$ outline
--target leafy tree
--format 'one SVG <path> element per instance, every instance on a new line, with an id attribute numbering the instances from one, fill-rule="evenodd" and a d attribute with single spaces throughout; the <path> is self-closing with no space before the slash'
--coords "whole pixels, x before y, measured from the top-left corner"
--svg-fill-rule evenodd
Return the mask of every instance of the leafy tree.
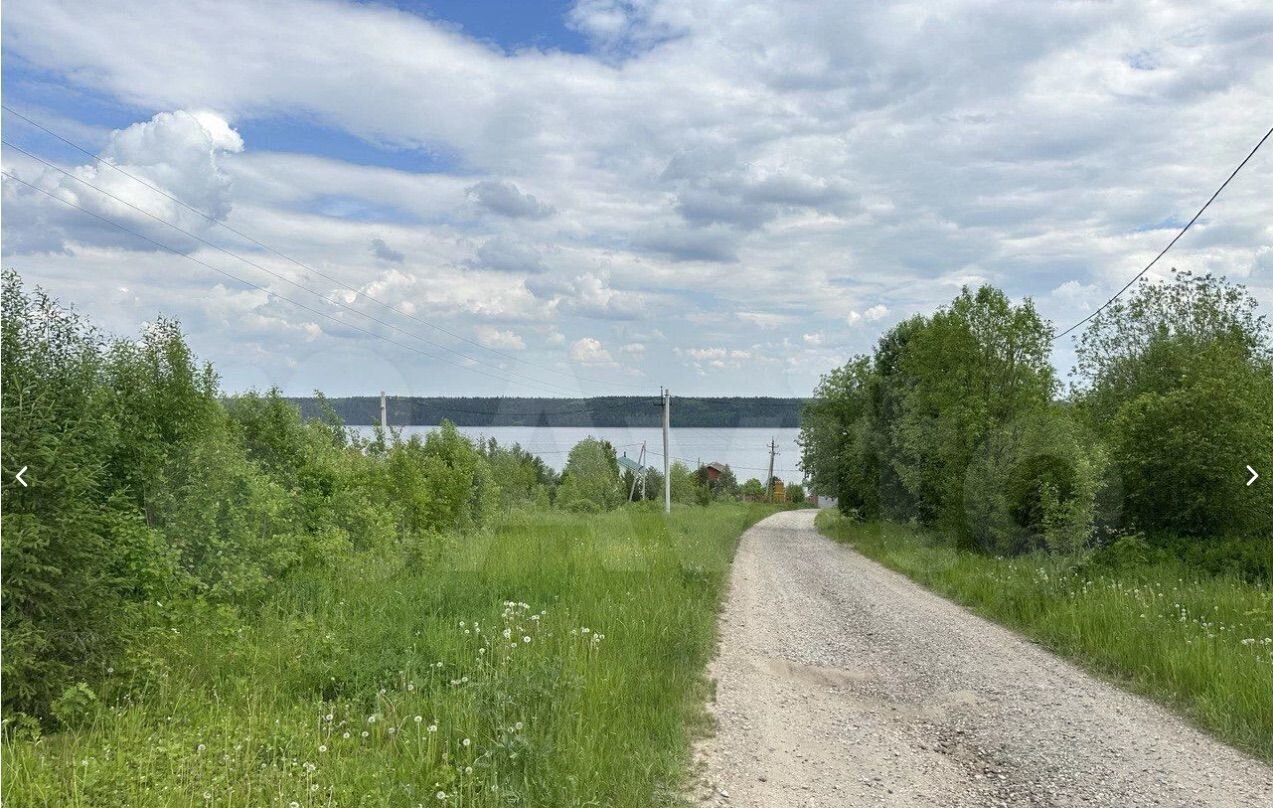
<path id="1" fill-rule="evenodd" d="M 765 487 L 757 478 L 751 478 L 742 484 L 740 491 L 742 496 L 746 499 L 751 500 L 758 500 L 763 498 L 765 494 Z"/>
<path id="2" fill-rule="evenodd" d="M 1124 492 L 1124 516 L 1142 530 L 1204 536 L 1226 533 L 1269 534 L 1273 529 L 1273 488 L 1244 487 L 1247 463 L 1259 468 L 1273 466 L 1273 375 L 1269 324 L 1245 289 L 1218 277 L 1182 272 L 1165 282 L 1142 282 L 1128 299 L 1116 301 L 1093 319 L 1078 343 L 1078 368 L 1085 385 L 1075 392 L 1076 408 L 1090 428 L 1106 440 Z"/>
<path id="3" fill-rule="evenodd" d="M 794 503 L 804 503 L 806 496 L 802 484 L 794 483 L 786 487 L 787 500 Z"/>
<path id="4" fill-rule="evenodd" d="M 1056 383 L 1048 359 L 1052 329 L 1036 313 L 1030 300 L 1014 307 L 999 290 L 983 286 L 974 294 L 965 288 L 949 307 L 939 310 L 911 335 L 898 365 L 907 383 L 901 398 L 901 408 L 893 428 L 899 452 L 892 461 L 913 500 L 920 521 L 942 524 L 964 538 L 968 534 L 963 495 L 964 477 L 976 451 L 995 426 L 1047 405 Z"/>
<path id="5" fill-rule="evenodd" d="M 692 504 L 699 502 L 699 488 L 696 483 L 693 473 L 687 465 L 679 461 L 675 461 L 670 466 L 669 475 L 671 482 L 671 495 L 672 501 L 677 503 Z"/>
<path id="6" fill-rule="evenodd" d="M 574 510 L 608 510 L 616 507 L 624 501 L 626 493 L 620 490 L 617 456 L 613 447 L 608 442 L 589 437 L 576 444 L 569 454 L 558 492 L 558 503 L 563 507 Z"/>

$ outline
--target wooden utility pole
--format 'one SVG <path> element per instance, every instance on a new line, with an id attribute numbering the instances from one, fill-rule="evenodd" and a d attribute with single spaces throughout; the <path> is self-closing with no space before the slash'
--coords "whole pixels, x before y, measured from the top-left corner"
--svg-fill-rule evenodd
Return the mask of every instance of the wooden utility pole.
<path id="1" fill-rule="evenodd" d="M 766 483 L 766 500 L 772 502 L 773 496 L 774 462 L 775 455 L 777 454 L 776 447 L 776 442 L 771 436 L 769 467 Z"/>
<path id="2" fill-rule="evenodd" d="M 645 479 L 646 473 L 644 463 L 644 459 L 646 455 L 646 444 L 643 440 L 641 450 L 638 458 L 639 472 L 634 474 L 628 502 L 632 502 L 639 479 L 641 487 L 643 501 L 645 497 Z"/>

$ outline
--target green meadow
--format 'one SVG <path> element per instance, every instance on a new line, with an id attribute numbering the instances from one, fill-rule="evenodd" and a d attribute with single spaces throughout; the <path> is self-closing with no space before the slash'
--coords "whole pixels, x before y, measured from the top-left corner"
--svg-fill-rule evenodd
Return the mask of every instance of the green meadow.
<path id="1" fill-rule="evenodd" d="M 64 732 L 7 732 L 3 755 L 6 799 L 13 805 L 71 808 L 135 807 L 384 806 L 606 805 L 643 807 L 677 802 L 693 734 L 703 726 L 704 667 L 713 649 L 715 617 L 732 552 L 743 529 L 773 509 L 755 505 L 715 504 L 707 508 L 677 508 L 670 518 L 644 505 L 588 516 L 541 511 L 511 516 L 486 532 L 454 539 L 436 562 L 411 562 L 398 553 L 358 554 L 334 569 L 297 571 L 250 615 L 227 606 L 180 606 L 153 633 L 145 687 L 113 693 L 108 678 Z"/>

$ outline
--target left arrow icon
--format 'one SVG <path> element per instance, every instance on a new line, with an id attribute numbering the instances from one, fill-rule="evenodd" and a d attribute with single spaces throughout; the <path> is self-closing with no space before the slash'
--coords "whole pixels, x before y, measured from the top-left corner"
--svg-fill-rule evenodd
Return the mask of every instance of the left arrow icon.
<path id="1" fill-rule="evenodd" d="M 16 481 L 20 483 L 24 487 L 28 487 L 28 483 L 24 480 L 22 478 L 28 468 L 27 466 L 23 466 L 22 468 L 15 476 Z"/>

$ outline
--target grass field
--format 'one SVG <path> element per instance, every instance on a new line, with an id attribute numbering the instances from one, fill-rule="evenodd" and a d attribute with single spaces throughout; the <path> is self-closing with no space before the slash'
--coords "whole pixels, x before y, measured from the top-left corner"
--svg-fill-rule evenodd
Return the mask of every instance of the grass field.
<path id="1" fill-rule="evenodd" d="M 703 669 L 714 645 L 716 612 L 737 539 L 745 527 L 773 510 L 761 506 L 717 505 L 677 510 L 668 521 L 657 511 L 640 509 L 585 516 L 543 512 L 512 518 L 487 534 L 455 539 L 434 562 L 365 556 L 335 573 L 300 574 L 280 584 L 274 597 L 250 612 L 187 605 L 172 609 L 170 625 L 157 632 L 145 678 L 85 697 L 73 729 L 41 737 L 7 728 L 3 754 L 5 801 L 12 806 L 243 808 L 317 806 L 652 806 L 677 802 L 692 736 L 703 725 Z"/>
<path id="2" fill-rule="evenodd" d="M 852 522 L 833 512 L 822 512 L 817 521 L 821 531 L 943 595 L 1016 630 L 1104 676 L 1173 707 L 1229 743 L 1273 763 L 1273 596 L 1268 587 L 1249 584 L 1233 578 L 1201 575 L 1174 561 L 1123 566 L 1114 571 L 1081 559 L 1039 555 L 1012 559 L 993 558 L 954 549 L 917 529 L 901 525 Z"/>

